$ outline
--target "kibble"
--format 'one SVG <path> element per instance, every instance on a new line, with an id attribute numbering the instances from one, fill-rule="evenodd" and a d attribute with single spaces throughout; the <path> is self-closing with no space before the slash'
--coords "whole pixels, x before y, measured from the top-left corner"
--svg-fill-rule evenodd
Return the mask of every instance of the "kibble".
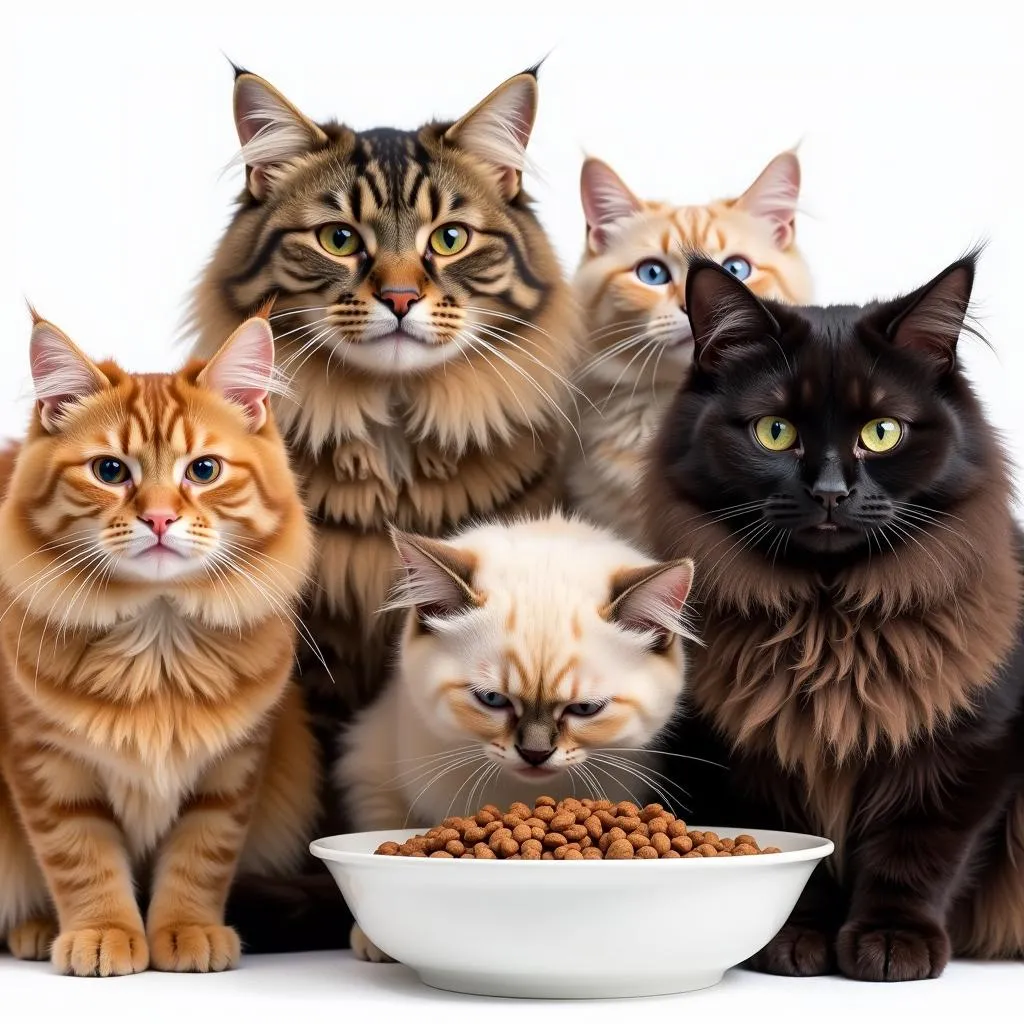
<path id="1" fill-rule="evenodd" d="M 761 848 L 754 837 L 744 833 L 733 838 L 687 828 L 687 823 L 656 802 L 640 808 L 629 800 L 615 803 L 605 799 L 564 799 L 542 796 L 531 807 L 519 800 L 503 810 L 489 803 L 472 816 L 447 818 L 439 825 L 403 842 L 385 841 L 375 851 L 379 855 L 439 859 L 550 860 L 594 860 L 671 859 L 762 855 L 782 852 L 776 847 Z"/>

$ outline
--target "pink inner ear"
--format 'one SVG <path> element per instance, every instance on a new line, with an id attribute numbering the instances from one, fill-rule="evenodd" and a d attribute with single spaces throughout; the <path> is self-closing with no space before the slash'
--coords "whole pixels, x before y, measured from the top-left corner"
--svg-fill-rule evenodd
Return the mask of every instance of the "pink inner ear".
<path id="1" fill-rule="evenodd" d="M 771 227 L 774 244 L 782 250 L 792 244 L 795 233 L 795 220 L 801 180 L 799 161 L 794 153 L 787 152 L 775 157 L 738 201 L 741 206 L 754 216 L 768 221 Z"/>
<path id="2" fill-rule="evenodd" d="M 243 407 L 254 428 L 259 430 L 266 418 L 266 403 L 273 379 L 274 347 L 272 331 L 266 319 L 255 317 L 242 324 L 215 355 L 200 375 L 199 382 L 229 400 Z"/>
<path id="3" fill-rule="evenodd" d="M 604 228 L 637 212 L 642 208 L 641 203 L 611 169 L 599 160 L 588 159 L 584 164 L 581 174 L 581 199 L 587 224 L 593 241 L 598 249 L 607 243 L 607 233 Z"/>

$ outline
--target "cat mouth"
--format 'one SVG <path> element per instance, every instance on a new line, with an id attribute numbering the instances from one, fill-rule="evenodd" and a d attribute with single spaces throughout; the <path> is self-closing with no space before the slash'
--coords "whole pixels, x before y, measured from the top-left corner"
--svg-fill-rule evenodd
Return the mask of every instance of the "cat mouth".
<path id="1" fill-rule="evenodd" d="M 516 767 L 517 774 L 527 779 L 535 780 L 551 778 L 559 774 L 559 770 L 553 767 L 537 766 L 533 766 L 525 764 L 521 764 Z"/>

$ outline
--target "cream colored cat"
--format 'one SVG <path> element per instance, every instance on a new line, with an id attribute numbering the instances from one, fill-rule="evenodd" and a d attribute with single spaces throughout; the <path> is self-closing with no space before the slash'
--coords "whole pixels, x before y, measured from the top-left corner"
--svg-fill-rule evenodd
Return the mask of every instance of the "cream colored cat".
<path id="1" fill-rule="evenodd" d="M 359 716 L 347 732 L 337 774 L 356 830 L 432 826 L 453 813 L 464 813 L 489 802 L 504 805 L 544 794 L 589 794 L 636 800 L 648 784 L 657 791 L 660 777 L 641 753 L 670 722 L 684 687 L 683 607 L 692 582 L 693 564 L 687 560 L 658 564 L 608 533 L 583 522 L 556 514 L 537 520 L 470 528 L 445 543 L 406 534 L 394 534 L 406 573 L 392 605 L 408 609 L 395 672 L 379 699 Z M 356 927 L 352 937 L 352 949 L 364 959 L 385 959 Z"/>
<path id="2" fill-rule="evenodd" d="M 811 300 L 812 287 L 808 269 L 795 244 L 795 216 L 800 184 L 800 167 L 795 153 L 785 152 L 775 157 L 740 198 L 719 200 L 703 206 L 680 206 L 638 199 L 604 162 L 588 158 L 581 172 L 581 196 L 587 224 L 587 247 L 573 285 L 588 322 L 589 353 L 575 380 L 590 401 L 579 401 L 582 448 L 572 448 L 566 477 L 570 501 L 589 518 L 644 546 L 643 505 L 634 497 L 646 444 L 691 361 L 692 339 L 684 302 L 686 249 L 698 249 L 716 259 L 760 296 L 804 304 Z"/>

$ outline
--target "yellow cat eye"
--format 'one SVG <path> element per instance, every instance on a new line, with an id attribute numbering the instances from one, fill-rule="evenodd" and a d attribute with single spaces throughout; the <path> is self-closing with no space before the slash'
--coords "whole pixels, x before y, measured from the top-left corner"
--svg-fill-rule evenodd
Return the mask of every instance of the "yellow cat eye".
<path id="1" fill-rule="evenodd" d="M 452 256 L 462 251 L 468 243 L 470 235 L 468 229 L 459 224 L 446 224 L 434 230 L 431 234 L 429 240 L 430 247 L 434 253 L 443 256 Z"/>
<path id="2" fill-rule="evenodd" d="M 754 428 L 755 435 L 759 443 L 765 448 L 771 451 L 779 452 L 788 450 L 796 444 L 798 436 L 795 426 L 786 419 L 775 416 L 765 416 L 756 421 Z"/>
<path id="3" fill-rule="evenodd" d="M 351 226 L 341 223 L 332 223 L 319 228 L 318 238 L 321 245 L 327 252 L 334 256 L 343 257 L 355 255 L 364 249 L 361 237 Z"/>
<path id="4" fill-rule="evenodd" d="M 884 417 L 871 420 L 863 427 L 860 433 L 860 441 L 863 447 L 874 453 L 884 453 L 893 449 L 900 441 L 903 435 L 903 429 L 899 421 Z"/>

